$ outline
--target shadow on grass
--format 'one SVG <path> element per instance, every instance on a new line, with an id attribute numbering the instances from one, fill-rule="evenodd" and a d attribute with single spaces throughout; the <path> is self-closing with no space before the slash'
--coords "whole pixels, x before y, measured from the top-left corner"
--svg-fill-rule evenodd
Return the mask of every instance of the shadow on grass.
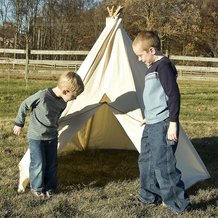
<path id="1" fill-rule="evenodd" d="M 202 181 L 196 184 L 188 190 L 189 194 L 191 195 L 195 195 L 199 194 L 199 190 L 203 190 L 204 194 L 208 192 L 208 196 L 204 196 L 199 202 L 194 205 L 194 208 L 198 209 L 205 210 L 207 209 L 208 205 L 217 207 L 218 203 L 218 192 L 217 194 L 218 186 L 218 137 L 206 137 L 204 138 L 198 138 L 192 139 L 192 142 L 195 148 L 200 156 L 211 176 L 211 178 L 207 180 Z"/>
<path id="2" fill-rule="evenodd" d="M 62 191 L 69 189 L 74 188 L 80 189 L 84 187 L 103 187 L 111 182 L 118 182 L 126 180 L 133 180 L 139 178 L 139 174 L 137 162 L 138 156 L 138 151 L 114 150 L 88 150 L 81 152 L 74 152 L 68 155 L 59 157 L 59 169 L 58 174 L 59 182 L 63 188 Z M 212 178 L 200 182 L 191 187 L 187 192 L 191 195 L 198 195 L 199 190 L 209 192 L 218 189 L 218 150 L 218 137 L 213 137 L 209 138 L 203 138 L 193 139 L 192 142 L 194 146 L 207 168 Z M 208 205 L 212 205 L 217 206 L 218 196 L 216 193 L 212 198 L 207 199 L 206 197 L 195 205 L 194 208 L 206 209 Z"/>
<path id="3" fill-rule="evenodd" d="M 191 139 L 194 146 L 205 165 L 211 176 L 211 178 L 204 182 L 210 182 L 210 184 L 214 187 L 218 188 L 218 179 L 217 181 L 218 175 L 218 137 L 207 137 L 203 138 Z M 205 186 L 206 190 L 208 187 L 203 185 L 204 188 Z"/>
<path id="4" fill-rule="evenodd" d="M 138 157 L 138 151 L 120 150 L 88 150 L 86 151 L 82 151 L 74 152 L 68 155 L 60 156 L 59 159 L 59 164 L 58 173 L 59 183 L 64 186 L 67 185 L 78 185 L 104 186 L 110 182 L 114 182 L 126 180 L 132 180 L 138 178 L 139 176 L 137 161 Z"/>

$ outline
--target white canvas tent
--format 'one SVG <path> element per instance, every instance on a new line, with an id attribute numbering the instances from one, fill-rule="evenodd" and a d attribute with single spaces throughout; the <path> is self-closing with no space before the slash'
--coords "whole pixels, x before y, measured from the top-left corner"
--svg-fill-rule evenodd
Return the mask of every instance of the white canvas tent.
<path id="1" fill-rule="evenodd" d="M 59 143 L 58 152 L 68 152 L 74 150 L 95 149 L 99 148 L 116 149 L 137 149 L 140 153 L 140 141 L 143 129 L 139 124 L 143 119 L 143 109 L 142 94 L 144 86 L 144 76 L 146 69 L 145 65 L 138 62 L 137 58 L 133 52 L 130 39 L 122 26 L 122 20 L 117 17 L 112 17 L 107 22 L 107 24 L 83 63 L 77 73 L 82 77 L 85 85 L 85 91 L 73 102 L 69 103 L 60 120 Z M 187 188 L 199 181 L 209 178 L 210 176 L 206 168 L 181 126 L 180 133 L 179 144 L 176 154 L 178 167 L 182 172 L 182 178 Z M 30 158 L 29 157 L 29 151 L 27 151 L 19 164 L 20 174 L 19 189 L 23 189 L 27 184 L 29 175 L 28 170 Z"/>

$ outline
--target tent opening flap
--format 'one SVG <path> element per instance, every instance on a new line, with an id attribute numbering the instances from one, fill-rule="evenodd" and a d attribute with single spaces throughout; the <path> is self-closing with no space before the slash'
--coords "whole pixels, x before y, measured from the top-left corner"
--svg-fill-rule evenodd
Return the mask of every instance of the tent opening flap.
<path id="1" fill-rule="evenodd" d="M 116 149 L 135 150 L 135 147 L 127 135 L 110 108 L 107 104 L 102 104 L 92 117 L 91 116 L 88 120 L 83 126 L 76 134 L 67 144 L 61 152 L 65 152 L 74 150 L 97 149 Z"/>

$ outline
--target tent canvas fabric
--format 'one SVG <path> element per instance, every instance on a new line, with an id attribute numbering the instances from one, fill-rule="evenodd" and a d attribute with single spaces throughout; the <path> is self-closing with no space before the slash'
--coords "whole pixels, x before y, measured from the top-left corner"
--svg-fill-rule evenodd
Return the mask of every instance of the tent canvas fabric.
<path id="1" fill-rule="evenodd" d="M 75 101 L 69 102 L 60 119 L 58 152 L 70 153 L 73 150 L 98 149 L 136 149 L 140 153 L 140 143 L 143 130 L 144 127 L 140 125 L 143 119 L 143 112 L 144 108 L 143 104 L 142 95 L 144 87 L 144 79 L 146 68 L 145 64 L 138 62 L 137 58 L 132 49 L 132 43 L 122 25 L 122 19 L 117 17 L 112 17 L 107 20 L 106 26 L 100 35 L 81 66 L 77 72 L 81 77 L 85 85 L 85 90 Z M 178 147 L 176 152 L 177 162 L 177 167 L 182 171 L 182 178 L 187 189 L 198 181 L 209 178 L 210 176 L 205 166 L 186 134 L 181 125 Z M 28 183 L 30 157 L 28 149 L 19 164 L 20 175 L 19 182 L 19 189 L 23 191 Z"/>

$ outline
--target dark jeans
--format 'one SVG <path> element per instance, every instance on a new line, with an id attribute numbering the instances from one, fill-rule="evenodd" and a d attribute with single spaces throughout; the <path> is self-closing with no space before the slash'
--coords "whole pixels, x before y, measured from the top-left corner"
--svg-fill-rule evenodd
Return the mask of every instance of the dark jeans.
<path id="1" fill-rule="evenodd" d="M 169 121 L 165 120 L 154 124 L 146 124 L 141 141 L 141 152 L 138 161 L 140 173 L 140 180 L 141 186 L 139 196 L 140 200 L 145 203 L 152 203 L 158 201 L 163 201 L 172 211 L 177 213 L 182 211 L 186 208 L 189 203 L 189 200 L 185 191 L 184 184 L 181 178 L 181 172 L 176 168 L 176 164 L 175 153 L 178 143 L 167 139 L 167 132 L 169 125 Z"/>
<path id="2" fill-rule="evenodd" d="M 30 165 L 29 169 L 30 179 L 30 185 L 31 189 L 38 191 L 55 191 L 57 187 L 57 145 L 58 141 L 56 137 L 55 139 L 49 140 L 37 140 L 29 139 L 30 159 Z"/>

